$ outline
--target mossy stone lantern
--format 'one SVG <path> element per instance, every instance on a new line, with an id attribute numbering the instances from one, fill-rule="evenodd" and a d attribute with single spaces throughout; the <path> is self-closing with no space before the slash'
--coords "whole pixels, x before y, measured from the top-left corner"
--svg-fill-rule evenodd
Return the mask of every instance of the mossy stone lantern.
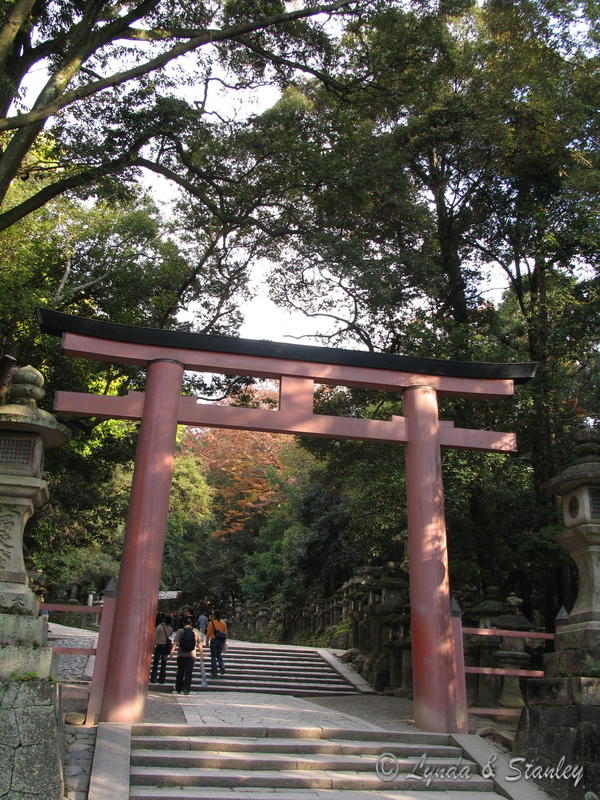
<path id="1" fill-rule="evenodd" d="M 549 489 L 561 498 L 565 530 L 559 534 L 558 541 L 570 554 L 578 568 L 579 586 L 577 598 L 567 620 L 556 633 L 556 646 L 557 652 L 548 665 L 557 674 L 573 675 L 581 674 L 581 663 L 585 658 L 600 659 L 600 430 L 589 428 L 576 433 L 576 452 L 580 459 L 579 463 L 568 468 L 549 482 Z"/>
<path id="2" fill-rule="evenodd" d="M 28 579 L 23 558 L 22 542 L 25 524 L 35 511 L 48 501 L 48 487 L 42 476 L 45 449 L 65 444 L 70 439 L 70 432 L 49 413 L 37 407 L 36 402 L 44 397 L 43 376 L 35 367 L 27 366 L 16 370 L 12 375 L 9 390 L 9 403 L 0 406 L 0 612 L 37 615 L 38 600 L 28 585 Z"/>

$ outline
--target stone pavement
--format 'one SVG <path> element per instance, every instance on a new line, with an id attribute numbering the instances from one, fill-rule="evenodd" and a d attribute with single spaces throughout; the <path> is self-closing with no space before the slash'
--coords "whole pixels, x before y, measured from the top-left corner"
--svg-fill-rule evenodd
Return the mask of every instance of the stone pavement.
<path id="1" fill-rule="evenodd" d="M 51 646 L 79 648 L 95 648 L 99 633 L 91 631 L 60 625 L 50 621 L 48 625 L 48 642 Z M 91 680 L 95 658 L 94 656 L 59 654 L 57 667 L 58 677 L 62 680 Z"/>
<path id="2" fill-rule="evenodd" d="M 176 696 L 185 717 L 186 723 L 190 725 L 202 725 L 219 726 L 223 725 L 255 727 L 265 726 L 272 727 L 320 727 L 379 730 L 380 726 L 351 715 L 332 709 L 327 709 L 307 699 L 289 696 L 238 692 L 221 693 L 203 691 L 202 693 Z M 409 730 L 410 726 L 406 725 L 404 729 Z"/>

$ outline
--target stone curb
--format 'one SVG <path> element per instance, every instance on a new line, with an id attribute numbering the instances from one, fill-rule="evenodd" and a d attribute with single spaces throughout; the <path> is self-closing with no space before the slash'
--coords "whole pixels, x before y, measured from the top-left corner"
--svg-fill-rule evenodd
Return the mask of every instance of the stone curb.
<path id="1" fill-rule="evenodd" d="M 450 734 L 451 741 L 462 747 L 466 755 L 476 762 L 482 771 L 488 765 L 493 764 L 495 771 L 493 778 L 495 791 L 509 800 L 550 800 L 549 796 L 531 781 L 520 780 L 512 782 L 506 780 L 506 776 L 514 774 L 509 765 L 509 757 L 478 736 L 471 734 Z"/>
<path id="2" fill-rule="evenodd" d="M 88 795 L 88 800 L 115 800 L 129 797 L 131 736 L 131 725 L 122 723 L 99 723 L 98 727 L 94 757 Z"/>
<path id="3" fill-rule="evenodd" d="M 335 657 L 329 650 L 323 648 L 319 648 L 315 650 L 325 660 L 343 677 L 362 693 L 367 694 L 375 694 L 377 693 L 370 684 L 350 667 Z"/>

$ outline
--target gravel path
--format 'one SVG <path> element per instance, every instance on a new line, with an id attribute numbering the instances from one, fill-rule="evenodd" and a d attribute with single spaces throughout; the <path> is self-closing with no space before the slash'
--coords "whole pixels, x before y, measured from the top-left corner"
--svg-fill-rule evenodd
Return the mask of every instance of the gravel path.
<path id="1" fill-rule="evenodd" d="M 96 736 L 96 728 L 86 728 L 70 725 L 65 725 L 65 756 L 64 767 L 66 800 L 87 800 L 91 768 L 93 759 Z"/>

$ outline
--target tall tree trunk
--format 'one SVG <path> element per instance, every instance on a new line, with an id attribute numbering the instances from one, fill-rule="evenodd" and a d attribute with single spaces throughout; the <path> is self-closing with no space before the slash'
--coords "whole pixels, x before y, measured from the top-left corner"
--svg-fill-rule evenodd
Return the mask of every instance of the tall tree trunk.
<path id="1" fill-rule="evenodd" d="M 548 310 L 547 283 L 547 267 L 542 259 L 537 259 L 530 280 L 530 313 L 526 321 L 530 359 L 538 363 L 537 373 L 533 383 L 532 408 L 528 423 L 533 473 L 533 486 L 539 511 L 538 522 L 540 526 L 548 523 L 553 517 L 553 500 L 547 490 L 547 482 L 559 471 L 554 444 L 555 434 L 553 396 L 553 381 L 550 346 L 550 324 Z"/>
<path id="2" fill-rule="evenodd" d="M 449 313 L 451 319 L 454 324 L 450 330 L 450 338 L 452 345 L 452 356 L 459 359 L 469 359 L 469 316 L 466 292 L 466 284 L 462 271 L 462 265 L 459 251 L 460 245 L 460 233 L 457 229 L 456 221 L 453 214 L 447 207 L 444 196 L 444 187 L 439 187 L 435 192 L 437 235 L 439 250 L 439 263 L 441 272 L 445 278 L 446 297 L 440 297 L 444 314 Z"/>

